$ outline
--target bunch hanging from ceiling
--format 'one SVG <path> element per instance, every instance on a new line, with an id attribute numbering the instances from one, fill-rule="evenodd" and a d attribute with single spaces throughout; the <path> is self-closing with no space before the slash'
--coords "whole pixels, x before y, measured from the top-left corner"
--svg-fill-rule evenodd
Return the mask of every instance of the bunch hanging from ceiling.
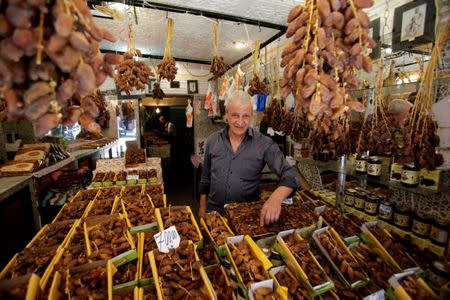
<path id="1" fill-rule="evenodd" d="M 154 76 L 154 74 L 146 63 L 142 61 L 137 60 L 137 56 L 142 56 L 140 49 L 136 49 L 134 37 L 133 33 L 132 22 L 129 21 L 128 28 L 128 47 L 126 53 L 123 54 L 124 61 L 116 66 L 116 74 L 114 77 L 116 85 L 119 90 L 124 92 L 128 95 L 130 95 L 133 88 L 135 88 L 138 90 L 144 90 L 146 85 L 147 85 L 150 77 Z"/>
<path id="2" fill-rule="evenodd" d="M 415 98 L 404 138 L 404 146 L 399 153 L 400 157 L 399 161 L 404 163 L 413 162 L 417 168 L 425 168 L 432 170 L 443 164 L 443 155 L 437 152 L 440 142 L 439 136 L 436 134 L 437 126 L 436 122 L 432 118 L 432 114 L 431 109 L 434 102 L 435 92 L 434 87 L 434 83 L 436 79 L 436 68 L 437 64 L 440 60 L 441 51 L 448 38 L 448 32 L 450 32 L 450 22 L 447 22 L 443 29 L 438 31 L 432 53 Z"/>
<path id="3" fill-rule="evenodd" d="M 373 112 L 369 114 L 363 123 L 359 136 L 357 144 L 356 151 L 358 154 L 362 154 L 369 150 L 369 155 L 385 155 L 389 153 L 393 154 L 396 150 L 396 147 L 394 129 L 392 125 L 393 121 L 391 114 L 387 112 L 384 106 L 383 81 L 383 77 L 384 61 L 380 59 L 375 81 L 373 105 Z"/>
<path id="4" fill-rule="evenodd" d="M 253 54 L 253 77 L 249 84 L 248 93 L 251 97 L 257 94 L 265 94 L 266 92 L 266 84 L 262 81 L 259 79 L 258 72 L 259 56 L 260 44 L 260 40 L 256 40 L 255 42 L 255 46 Z"/>
<path id="5" fill-rule="evenodd" d="M 178 68 L 176 67 L 176 63 L 174 59 L 171 54 L 171 43 L 173 35 L 173 30 L 174 24 L 172 19 L 168 17 L 167 26 L 167 37 L 165 49 L 164 56 L 161 62 L 158 66 L 158 70 L 159 78 L 158 82 L 163 78 L 167 79 L 170 82 L 174 80 L 176 76 Z"/>
<path id="6" fill-rule="evenodd" d="M 348 117 L 351 109 L 358 111 L 364 111 L 364 105 L 355 99 L 352 90 L 358 88 L 360 84 L 356 72 L 361 69 L 370 72 L 372 68 L 372 62 L 367 53 L 367 48 L 372 48 L 376 45 L 375 41 L 368 36 L 368 29 L 370 22 L 367 14 L 361 10 L 373 6 L 373 0 L 307 0 L 305 6 L 295 6 L 289 14 L 286 38 L 292 38 L 292 42 L 283 50 L 281 65 L 284 69 L 284 74 L 280 84 L 283 89 L 283 95 L 285 99 L 291 92 L 296 100 L 296 112 L 302 111 L 312 126 L 311 141 L 313 145 L 313 154 L 326 150 L 330 152 L 332 158 L 349 152 L 349 145 L 347 136 L 349 128 Z"/>
<path id="7" fill-rule="evenodd" d="M 121 62 L 121 57 L 114 54 L 108 54 L 104 55 L 99 52 L 99 43 L 105 39 L 114 43 L 115 39 L 109 32 L 96 26 L 85 2 L 80 0 L 72 1 L 57 0 L 52 2 L 42 1 L 9 1 L 0 17 L 0 90 L 7 104 L 6 116 L 7 121 L 16 122 L 25 118 L 35 124 L 35 134 L 41 136 L 61 123 L 68 124 L 75 122 L 82 117 L 92 119 L 83 108 L 73 104 L 72 97 L 83 97 L 93 93 L 104 81 L 107 76 L 114 76 L 114 71 L 112 65 Z M 92 128 L 95 132 L 98 128 Z"/>
<path id="8" fill-rule="evenodd" d="M 228 68 L 228 66 L 224 61 L 223 57 L 220 55 L 218 47 L 218 22 L 213 22 L 212 26 L 213 38 L 213 56 L 210 71 L 213 75 L 213 79 L 217 79 L 224 75 Z"/>

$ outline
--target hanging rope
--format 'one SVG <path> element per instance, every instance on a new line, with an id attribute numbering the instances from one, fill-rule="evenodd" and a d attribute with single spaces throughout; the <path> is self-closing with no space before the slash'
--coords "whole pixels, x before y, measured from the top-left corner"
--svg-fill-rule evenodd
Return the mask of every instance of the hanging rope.
<path id="1" fill-rule="evenodd" d="M 219 55 L 218 44 L 218 24 L 217 22 L 213 22 L 212 24 L 213 42 L 213 50 L 214 56 L 221 56 Z"/>
<path id="2" fill-rule="evenodd" d="M 170 17 L 167 22 L 167 38 L 165 47 L 164 58 L 162 59 L 170 58 L 171 56 L 171 43 L 173 35 L 173 21 Z"/>
<path id="3" fill-rule="evenodd" d="M 255 42 L 255 44 L 253 56 L 253 75 L 258 75 L 258 63 L 259 57 L 260 41 L 258 38 Z"/>

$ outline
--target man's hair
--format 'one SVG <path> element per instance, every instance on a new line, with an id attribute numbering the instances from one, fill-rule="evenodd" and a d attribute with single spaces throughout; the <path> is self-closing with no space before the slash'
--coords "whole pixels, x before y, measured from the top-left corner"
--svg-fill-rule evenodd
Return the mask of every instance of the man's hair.
<path id="1" fill-rule="evenodd" d="M 248 93 L 245 92 L 240 90 L 241 91 L 236 91 L 228 98 L 230 99 L 226 107 L 226 111 L 228 114 L 228 107 L 229 107 L 231 103 L 235 103 L 239 106 L 243 106 L 249 103 L 251 103 L 250 104 L 252 108 L 252 114 L 253 112 L 253 105 L 250 97 Z"/>

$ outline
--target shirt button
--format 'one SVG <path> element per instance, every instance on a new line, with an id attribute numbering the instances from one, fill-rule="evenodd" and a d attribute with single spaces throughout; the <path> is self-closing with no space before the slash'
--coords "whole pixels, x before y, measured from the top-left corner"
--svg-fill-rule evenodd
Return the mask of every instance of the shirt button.
<path id="1" fill-rule="evenodd" d="M 233 174 L 232 170 L 231 172 L 230 170 L 230 174 Z"/>

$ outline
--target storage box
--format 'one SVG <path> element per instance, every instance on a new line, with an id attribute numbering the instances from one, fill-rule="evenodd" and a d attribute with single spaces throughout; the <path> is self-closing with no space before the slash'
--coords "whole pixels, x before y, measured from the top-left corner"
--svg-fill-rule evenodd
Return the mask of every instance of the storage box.
<path id="1" fill-rule="evenodd" d="M 207 226 L 206 221 L 202 218 L 200 218 L 200 223 L 201 225 L 204 229 L 212 242 L 215 249 L 218 255 L 222 257 L 223 256 L 226 254 L 225 249 L 225 242 L 221 245 L 220 245 L 214 240 L 209 227 Z M 232 236 L 234 236 L 234 234 L 230 228 L 229 227 L 225 219 L 217 213 L 218 217 L 221 219 L 223 224 L 227 230 L 231 235 Z"/>
<path id="2" fill-rule="evenodd" d="M 414 277 L 418 285 L 418 288 L 426 292 L 428 295 L 427 299 L 440 299 L 434 292 L 426 283 L 423 279 L 416 275 L 414 271 L 409 271 L 402 273 L 398 274 L 394 274 L 389 280 L 389 284 L 394 290 L 396 297 L 400 300 L 412 300 L 416 299 L 409 295 L 402 285 L 401 286 L 401 281 L 405 279 L 406 277 L 410 276 Z"/>
<path id="3" fill-rule="evenodd" d="M 299 234 L 295 234 L 295 230 L 286 230 L 288 231 L 281 232 L 277 235 L 277 239 L 274 248 L 280 255 L 286 264 L 292 271 L 298 281 L 303 283 L 311 292 L 311 296 L 316 296 L 324 293 L 328 291 L 334 287 L 333 283 L 326 274 L 312 253 L 308 251 L 313 260 L 313 263 L 317 265 L 323 273 L 323 277 L 325 278 L 325 282 L 317 286 L 313 286 L 308 279 L 307 275 L 303 269 L 299 264 L 295 256 L 290 250 L 287 244 L 285 243 L 284 238 L 294 233 L 294 237 L 298 240 L 303 240 Z"/>
<path id="4" fill-rule="evenodd" d="M 419 186 L 423 188 L 429 189 L 434 191 L 438 191 L 440 189 L 441 181 L 441 174 L 442 170 L 438 169 L 431 171 L 427 169 L 424 168 L 420 170 L 419 179 Z"/>

